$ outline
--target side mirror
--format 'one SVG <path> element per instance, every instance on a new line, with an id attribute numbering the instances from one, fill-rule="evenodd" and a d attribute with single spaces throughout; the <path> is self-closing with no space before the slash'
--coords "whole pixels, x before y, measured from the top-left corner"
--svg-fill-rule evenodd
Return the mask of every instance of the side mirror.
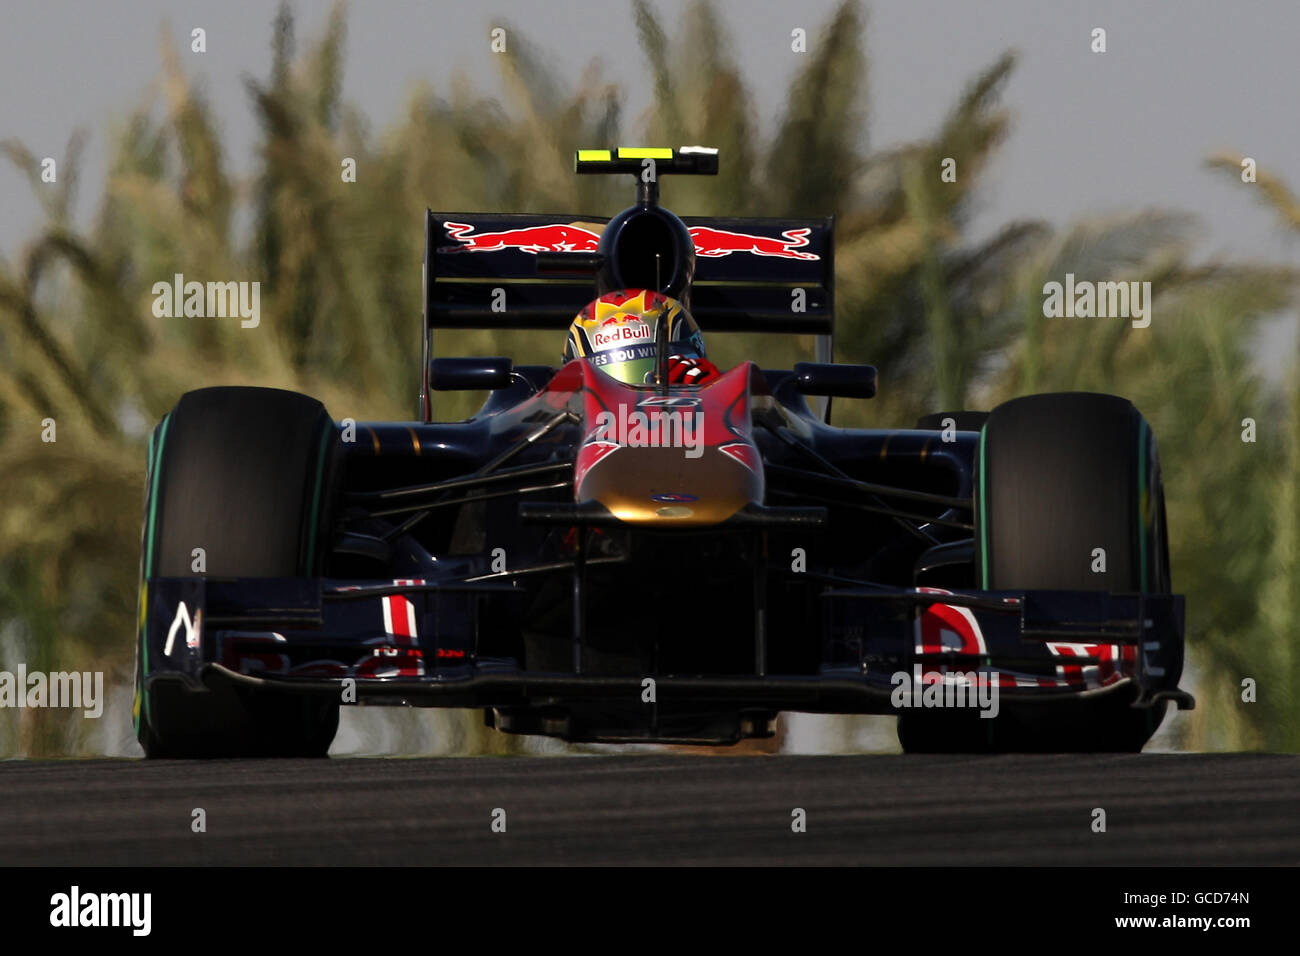
<path id="1" fill-rule="evenodd" d="M 877 390 L 877 371 L 874 366 L 866 365 L 799 362 L 794 365 L 795 386 L 801 394 L 808 395 L 853 398 L 873 398 Z"/>
<path id="2" fill-rule="evenodd" d="M 509 357 L 450 357 L 433 359 L 430 364 L 429 387 L 436 391 L 493 390 L 508 387 L 511 382 L 513 363 Z"/>

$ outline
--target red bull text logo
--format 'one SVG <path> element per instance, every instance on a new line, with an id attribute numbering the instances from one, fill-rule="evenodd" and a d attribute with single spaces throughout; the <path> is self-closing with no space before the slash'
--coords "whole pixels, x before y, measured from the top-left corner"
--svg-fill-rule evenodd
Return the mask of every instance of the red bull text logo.
<path id="1" fill-rule="evenodd" d="M 602 350 L 646 342 L 652 338 L 652 330 L 646 323 L 637 317 L 622 313 L 606 319 L 597 326 L 592 335 L 592 344 L 595 349 Z"/>

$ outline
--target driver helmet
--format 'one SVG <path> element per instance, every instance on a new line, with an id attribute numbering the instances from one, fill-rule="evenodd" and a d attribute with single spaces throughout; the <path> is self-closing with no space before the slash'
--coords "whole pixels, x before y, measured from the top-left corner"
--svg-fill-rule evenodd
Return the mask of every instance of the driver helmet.
<path id="1" fill-rule="evenodd" d="M 668 355 L 686 358 L 706 358 L 700 330 L 691 315 L 679 300 L 651 290 L 625 289 L 608 292 L 588 304 L 571 323 L 563 355 L 566 362 L 576 358 L 583 358 L 624 384 L 645 384 L 653 382 L 657 351 L 656 335 L 662 315 L 666 317 Z"/>

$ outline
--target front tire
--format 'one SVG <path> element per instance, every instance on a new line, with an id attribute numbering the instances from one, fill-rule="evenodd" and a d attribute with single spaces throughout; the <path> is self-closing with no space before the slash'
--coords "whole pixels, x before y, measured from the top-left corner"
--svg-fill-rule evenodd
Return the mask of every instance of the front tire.
<path id="1" fill-rule="evenodd" d="M 203 548 L 206 577 L 289 577 L 319 575 L 324 553 L 331 481 L 337 452 L 337 429 L 321 403 L 306 396 L 273 388 L 208 388 L 186 393 L 156 430 L 151 446 L 142 561 L 142 596 L 149 577 L 196 577 L 194 548 Z M 143 618 L 137 654 L 136 732 L 147 757 L 325 756 L 338 726 L 338 704 L 330 700 L 270 693 L 240 687 L 194 692 L 174 682 L 158 681 L 146 686 L 143 678 L 149 671 L 146 622 Z"/>
<path id="2" fill-rule="evenodd" d="M 976 509 L 976 576 L 980 587 L 990 590 L 1053 589 L 1168 594 L 1171 590 L 1162 483 L 1155 441 L 1145 420 L 1128 400 L 1103 394 L 1063 393 L 1030 396 L 1006 402 L 991 412 L 981 434 Z M 1039 752 L 1139 752 L 1163 720 L 1166 703 L 1143 709 L 1130 706 L 1137 693 L 1135 688 L 1098 698 L 1052 703 L 1003 703 L 998 717 L 971 719 L 974 714 L 919 713 L 900 716 L 898 734 L 904 750 L 926 752 L 1032 751 Z M 1105 571 L 1094 571 L 1099 549 L 1104 553 Z"/>

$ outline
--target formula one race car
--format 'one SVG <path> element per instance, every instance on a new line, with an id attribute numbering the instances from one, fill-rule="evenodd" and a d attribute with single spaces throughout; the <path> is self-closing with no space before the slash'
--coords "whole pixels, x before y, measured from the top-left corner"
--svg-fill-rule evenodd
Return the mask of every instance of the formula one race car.
<path id="1" fill-rule="evenodd" d="M 681 219 L 658 204 L 658 176 L 717 173 L 716 149 L 579 150 L 575 171 L 634 175 L 637 202 L 608 221 L 582 216 L 427 213 L 422 381 L 416 422 L 338 422 L 308 396 L 265 388 L 212 388 L 186 393 L 156 428 L 149 446 L 135 714 L 137 734 L 148 756 L 324 755 L 345 703 L 480 708 L 495 729 L 581 741 L 721 743 L 772 735 L 779 711 L 895 714 L 906 751 L 1141 750 L 1172 701 L 1185 710 L 1194 702 L 1177 687 L 1183 660 L 1183 598 L 1172 595 L 1162 487 L 1155 439 L 1142 415 L 1124 398 L 1084 393 L 1028 395 L 986 412 L 940 411 L 911 427 L 853 430 L 829 425 L 830 398 L 870 399 L 878 386 L 874 367 L 832 364 L 833 248 L 831 220 Z M 441 328 L 549 329 L 569 331 L 561 368 L 513 364 L 509 358 L 434 358 L 434 330 Z M 747 362 L 722 373 L 706 359 L 701 330 L 815 334 L 819 360 L 772 371 Z M 435 422 L 433 394 L 450 389 L 491 392 L 468 421 Z"/>

